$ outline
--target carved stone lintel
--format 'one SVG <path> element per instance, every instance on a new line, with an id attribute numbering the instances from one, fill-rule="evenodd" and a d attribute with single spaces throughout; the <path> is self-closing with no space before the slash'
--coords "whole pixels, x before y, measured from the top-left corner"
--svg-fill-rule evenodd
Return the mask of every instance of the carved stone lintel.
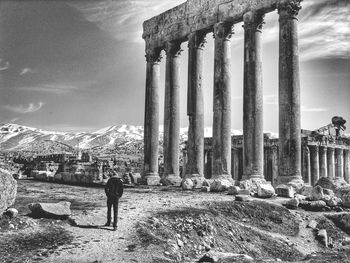
<path id="1" fill-rule="evenodd" d="M 223 38 L 227 40 L 229 40 L 231 37 L 233 33 L 234 35 L 234 30 L 233 23 L 227 22 L 220 22 L 214 25 L 214 30 L 213 35 L 214 39 L 217 38 Z"/>
<path id="2" fill-rule="evenodd" d="M 196 31 L 198 32 L 196 32 L 191 33 L 188 37 L 188 48 L 200 49 L 204 49 L 205 43 L 207 42 L 206 39 L 206 33 Z"/>
<path id="3" fill-rule="evenodd" d="M 297 16 L 302 7 L 301 6 L 301 2 L 304 0 L 281 0 L 277 7 L 278 7 L 278 12 L 281 18 L 282 17 L 296 19 L 297 19 Z"/>
<path id="4" fill-rule="evenodd" d="M 146 51 L 146 55 L 145 55 L 147 63 L 160 63 L 162 58 L 161 53 L 161 49 L 157 48 L 156 49 L 152 48 L 148 48 Z"/>
<path id="5" fill-rule="evenodd" d="M 165 51 L 167 56 L 176 57 L 180 56 L 180 55 L 183 50 L 181 48 L 181 41 L 175 41 L 173 42 L 167 42 L 166 44 Z"/>
<path id="6" fill-rule="evenodd" d="M 249 11 L 250 12 L 245 13 L 243 17 L 244 24 L 243 27 L 246 30 L 253 29 L 257 31 L 261 32 L 262 28 L 265 23 L 264 18 L 265 14 L 262 13 Z"/>

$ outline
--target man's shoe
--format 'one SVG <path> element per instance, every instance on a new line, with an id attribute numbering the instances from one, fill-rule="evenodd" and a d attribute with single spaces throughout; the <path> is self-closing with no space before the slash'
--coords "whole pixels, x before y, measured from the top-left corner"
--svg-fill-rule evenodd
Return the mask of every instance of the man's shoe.
<path id="1" fill-rule="evenodd" d="M 117 230 L 117 226 L 113 226 L 113 231 L 116 231 Z"/>
<path id="2" fill-rule="evenodd" d="M 110 223 L 108 222 L 103 226 L 110 226 Z"/>

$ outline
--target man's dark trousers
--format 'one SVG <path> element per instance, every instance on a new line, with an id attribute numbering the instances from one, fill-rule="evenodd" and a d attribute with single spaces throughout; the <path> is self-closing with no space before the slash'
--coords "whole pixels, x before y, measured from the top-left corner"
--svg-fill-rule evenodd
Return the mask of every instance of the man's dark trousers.
<path id="1" fill-rule="evenodd" d="M 108 207 L 107 216 L 107 224 L 110 224 L 111 222 L 111 215 L 112 205 L 113 207 L 113 217 L 114 215 L 113 227 L 115 227 L 117 226 L 118 216 L 118 209 L 119 197 L 108 197 L 107 200 L 107 209 Z"/>

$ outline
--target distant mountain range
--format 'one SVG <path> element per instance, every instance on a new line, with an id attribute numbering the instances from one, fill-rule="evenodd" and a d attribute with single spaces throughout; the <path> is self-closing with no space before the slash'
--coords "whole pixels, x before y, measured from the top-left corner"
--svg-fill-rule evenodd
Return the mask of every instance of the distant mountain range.
<path id="1" fill-rule="evenodd" d="M 33 152 L 39 154 L 46 154 L 56 152 L 72 152 L 81 149 L 91 151 L 98 155 L 103 154 L 125 153 L 129 154 L 134 153 L 143 153 L 143 126 L 121 125 L 110 126 L 91 133 L 87 132 L 62 132 L 48 131 L 36 128 L 15 124 L 2 124 L 0 127 L 0 150 L 4 151 Z M 180 142 L 182 143 L 187 140 L 187 128 L 181 128 L 180 133 Z M 205 137 L 212 137 L 212 128 L 205 128 Z M 160 145 L 161 147 L 163 135 L 162 127 L 160 127 Z M 231 134 L 241 134 L 241 131 L 235 130 Z"/>

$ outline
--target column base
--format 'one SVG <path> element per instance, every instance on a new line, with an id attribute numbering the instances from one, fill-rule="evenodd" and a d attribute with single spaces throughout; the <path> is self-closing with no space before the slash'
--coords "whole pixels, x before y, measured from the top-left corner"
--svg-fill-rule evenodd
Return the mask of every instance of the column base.
<path id="1" fill-rule="evenodd" d="M 145 185 L 154 186 L 160 185 L 160 178 L 158 173 L 146 173 L 142 179 L 141 177 L 141 184 Z"/>
<path id="2" fill-rule="evenodd" d="M 262 184 L 267 184 L 267 182 L 262 176 L 258 175 L 251 175 L 249 176 L 243 176 L 242 180 L 239 183 L 240 188 L 248 190 L 252 192 L 257 192 L 258 190 L 258 186 Z"/>
<path id="3" fill-rule="evenodd" d="M 200 189 L 202 186 L 204 181 L 206 180 L 204 176 L 199 174 L 187 174 L 187 176 L 186 174 L 182 180 L 181 184 L 187 179 L 188 179 L 192 180 L 193 184 L 193 189 Z"/>
<path id="4" fill-rule="evenodd" d="M 289 185 L 293 187 L 296 191 L 300 190 L 304 185 L 304 182 L 301 176 L 279 176 L 277 182 L 278 180 L 278 185 Z"/>
<path id="5" fill-rule="evenodd" d="M 170 186 L 181 186 L 182 179 L 179 175 L 173 174 L 163 175 L 160 181 L 163 185 Z"/>

